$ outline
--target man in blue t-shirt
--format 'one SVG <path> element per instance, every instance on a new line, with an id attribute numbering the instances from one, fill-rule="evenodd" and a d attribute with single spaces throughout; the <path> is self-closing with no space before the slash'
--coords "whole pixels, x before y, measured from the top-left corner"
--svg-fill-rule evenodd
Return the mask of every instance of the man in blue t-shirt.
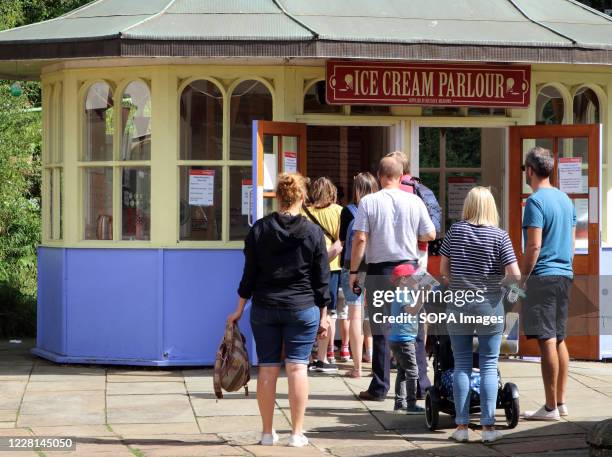
<path id="1" fill-rule="evenodd" d="M 541 353 L 542 374 L 545 391 L 546 403 L 538 411 L 525 411 L 525 419 L 559 421 L 561 416 L 568 416 L 568 411 L 565 402 L 569 360 L 569 355 L 565 341 L 569 299 L 573 274 L 572 266 L 574 251 L 576 216 L 575 209 L 571 200 L 566 194 L 550 184 L 550 177 L 554 168 L 554 160 L 549 151 L 538 146 L 528 151 L 523 168 L 526 174 L 527 184 L 533 189 L 533 194 L 527 199 L 522 224 L 525 247 L 521 272 L 524 279 L 527 293 L 523 308 L 523 317 L 524 329 L 527 338 L 537 338 Z"/>

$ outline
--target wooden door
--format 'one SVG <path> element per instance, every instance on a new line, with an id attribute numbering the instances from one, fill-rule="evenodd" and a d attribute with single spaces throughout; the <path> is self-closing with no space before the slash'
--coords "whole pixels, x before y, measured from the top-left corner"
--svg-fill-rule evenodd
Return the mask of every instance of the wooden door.
<path id="1" fill-rule="evenodd" d="M 510 127 L 509 194 L 509 233 L 520 262 L 523 252 L 522 219 L 525 202 L 532 192 L 525 182 L 525 173 L 521 168 L 527 153 L 533 146 L 539 146 L 551 151 L 555 160 L 555 167 L 551 181 L 553 185 L 567 192 L 574 204 L 577 214 L 576 247 L 573 265 L 575 275 L 569 309 L 568 333 L 567 342 L 570 354 L 574 358 L 595 360 L 599 358 L 599 294 L 600 204 L 600 124 L 590 125 L 547 125 Z M 521 336 L 520 351 L 521 355 L 539 356 L 539 351 L 536 340 L 528 340 Z"/>

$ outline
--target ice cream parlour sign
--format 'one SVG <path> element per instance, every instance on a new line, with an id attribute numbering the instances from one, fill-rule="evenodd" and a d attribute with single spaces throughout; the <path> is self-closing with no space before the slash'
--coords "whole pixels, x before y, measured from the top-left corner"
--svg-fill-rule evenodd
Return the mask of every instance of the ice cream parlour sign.
<path id="1" fill-rule="evenodd" d="M 443 64 L 343 61 L 331 60 L 326 63 L 326 96 L 328 104 L 405 105 L 445 105 L 495 107 L 528 107 L 530 99 L 530 78 L 531 68 L 527 65 L 481 65 Z"/>

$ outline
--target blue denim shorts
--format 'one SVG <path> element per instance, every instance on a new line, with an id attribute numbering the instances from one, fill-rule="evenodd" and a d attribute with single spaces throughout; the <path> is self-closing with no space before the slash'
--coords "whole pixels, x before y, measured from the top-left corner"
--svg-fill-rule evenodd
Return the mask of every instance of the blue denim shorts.
<path id="1" fill-rule="evenodd" d="M 278 309 L 255 306 L 251 307 L 250 321 L 255 341 L 259 366 L 281 366 L 281 356 L 284 345 L 285 362 L 304 364 L 308 364 L 310 356 L 316 337 L 320 319 L 320 309 L 314 305 L 305 309 Z"/>
<path id="2" fill-rule="evenodd" d="M 350 273 L 348 269 L 344 268 L 341 271 L 341 286 L 344 296 L 346 304 L 350 306 L 358 306 L 362 305 L 363 301 L 363 294 L 358 296 L 353 293 L 352 289 L 349 284 L 349 279 Z M 364 274 L 358 274 L 361 286 L 363 287 Z"/>

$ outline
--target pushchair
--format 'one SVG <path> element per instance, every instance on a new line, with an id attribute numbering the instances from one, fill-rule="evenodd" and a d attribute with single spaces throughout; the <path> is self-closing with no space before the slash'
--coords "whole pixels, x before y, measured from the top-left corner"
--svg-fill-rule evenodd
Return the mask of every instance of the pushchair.
<path id="1" fill-rule="evenodd" d="M 455 417 L 452 386 L 452 375 L 454 362 L 450 339 L 444 328 L 440 326 L 445 324 L 435 324 L 429 327 L 428 343 L 430 355 L 433 359 L 434 382 L 431 387 L 427 388 L 425 396 L 426 423 L 429 430 L 434 431 L 438 428 L 439 418 L 439 413 L 442 412 Z M 510 382 L 503 384 L 500 373 L 498 368 L 498 391 L 496 408 L 504 410 L 508 428 L 515 428 L 518 422 L 520 414 L 519 393 L 518 388 L 515 384 Z M 516 354 L 518 350 L 518 314 L 509 312 L 506 316 L 506 324 L 502 339 L 500 354 Z M 478 367 L 477 344 L 477 338 L 474 338 L 474 362 L 470 385 L 470 414 L 480 412 L 480 375 Z"/>

